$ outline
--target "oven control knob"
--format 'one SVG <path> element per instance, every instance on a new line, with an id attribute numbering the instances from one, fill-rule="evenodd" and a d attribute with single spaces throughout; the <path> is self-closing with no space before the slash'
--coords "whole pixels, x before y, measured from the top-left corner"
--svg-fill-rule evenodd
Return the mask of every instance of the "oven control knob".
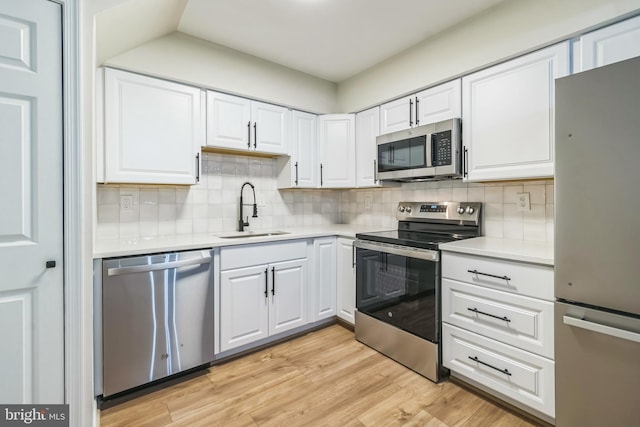
<path id="1" fill-rule="evenodd" d="M 399 212 L 403 213 L 404 211 L 405 213 L 405 207 L 403 206 L 399 206 L 398 208 Z"/>
<path id="2" fill-rule="evenodd" d="M 457 213 L 459 214 L 463 214 L 465 212 L 465 208 L 462 206 L 461 206 L 457 208 Z"/>
<path id="3" fill-rule="evenodd" d="M 468 206 L 466 210 L 466 211 L 468 214 L 472 214 L 476 211 L 475 210 L 473 207 L 469 206 Z"/>
<path id="4" fill-rule="evenodd" d="M 411 213 L 412 210 L 410 206 L 407 206 L 405 209 L 406 213 Z"/>

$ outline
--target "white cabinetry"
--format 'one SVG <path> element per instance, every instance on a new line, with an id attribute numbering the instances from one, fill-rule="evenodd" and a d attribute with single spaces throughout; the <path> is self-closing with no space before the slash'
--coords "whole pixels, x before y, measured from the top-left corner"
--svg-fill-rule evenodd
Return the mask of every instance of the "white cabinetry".
<path id="1" fill-rule="evenodd" d="M 349 188 L 355 186 L 355 114 L 329 114 L 318 116 L 318 155 L 320 179 L 320 188 Z"/>
<path id="2" fill-rule="evenodd" d="M 636 17 L 583 35 L 580 39 L 580 51 L 579 69 L 575 71 L 584 71 L 635 57 L 640 56 L 640 17 Z"/>
<path id="3" fill-rule="evenodd" d="M 279 157 L 277 161 L 278 169 L 278 188 L 315 188 L 318 186 L 317 137 L 317 115 L 293 110 L 291 116 L 291 149 L 290 157 Z"/>
<path id="4" fill-rule="evenodd" d="M 380 110 L 380 135 L 438 121 L 461 117 L 461 80 L 457 79 L 400 99 L 381 105 Z"/>
<path id="5" fill-rule="evenodd" d="M 219 307 L 220 312 L 220 351 L 227 351 L 279 333 L 307 324 L 307 277 L 306 241 L 290 241 L 282 243 L 245 245 L 221 248 L 220 302 Z M 248 259 L 252 261 L 252 265 L 246 266 Z"/>
<path id="6" fill-rule="evenodd" d="M 326 238 L 319 238 L 314 240 L 315 273 L 314 274 L 314 305 L 313 309 L 314 321 L 336 316 L 336 237 L 328 237 Z"/>
<path id="7" fill-rule="evenodd" d="M 341 319 L 353 325 L 354 323 L 355 301 L 356 297 L 355 282 L 355 257 L 353 245 L 353 239 L 341 237 L 337 239 L 337 316 Z"/>
<path id="8" fill-rule="evenodd" d="M 552 177 L 554 172 L 554 79 L 569 75 L 569 42 L 564 42 L 466 76 L 462 80 L 463 118 L 463 141 L 465 146 L 466 180 L 471 181 L 500 180 L 545 177 Z"/>
<path id="9" fill-rule="evenodd" d="M 207 90 L 207 146 L 227 149 L 270 154 L 288 154 L 289 110 L 283 107 Z"/>
<path id="10" fill-rule="evenodd" d="M 443 252 L 442 261 L 442 297 L 443 365 L 451 370 L 452 374 L 548 421 L 555 417 L 554 373 L 554 326 L 553 297 L 554 291 L 552 267 L 471 255 Z"/>
<path id="11" fill-rule="evenodd" d="M 202 92 L 197 88 L 127 72 L 106 68 L 104 72 L 104 148 L 98 150 L 98 182 L 116 183 L 165 184 L 194 184 L 198 181 L 200 148 L 204 141 L 204 129 L 202 125 Z"/>
<path id="12" fill-rule="evenodd" d="M 376 137 L 380 134 L 379 128 L 380 107 L 375 107 L 356 114 L 356 187 L 371 187 L 379 185 L 377 178 L 377 152 Z"/>

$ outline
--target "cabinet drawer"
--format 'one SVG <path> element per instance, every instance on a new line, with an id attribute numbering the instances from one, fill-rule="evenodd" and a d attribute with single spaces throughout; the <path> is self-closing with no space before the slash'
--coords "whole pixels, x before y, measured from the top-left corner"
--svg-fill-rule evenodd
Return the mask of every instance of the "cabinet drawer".
<path id="1" fill-rule="evenodd" d="M 222 247 L 220 253 L 221 265 L 220 270 L 225 270 L 246 267 L 250 265 L 268 264 L 278 262 L 296 259 L 307 258 L 307 242 L 304 240 L 290 240 L 276 243 L 260 243 L 234 246 Z"/>
<path id="2" fill-rule="evenodd" d="M 445 252 L 442 257 L 442 277 L 523 295 L 550 301 L 554 301 L 554 284 L 553 280 L 554 274 L 553 267 L 477 256 Z"/>
<path id="3" fill-rule="evenodd" d="M 553 418 L 555 413 L 555 385 L 554 362 L 550 360 L 499 342 L 447 324 L 443 324 L 443 362 L 444 366 L 499 393 Z"/>
<path id="4" fill-rule="evenodd" d="M 442 307 L 442 320 L 449 323 L 543 356 L 552 359 L 554 354 L 553 303 L 537 299 L 468 284 L 443 278 Z"/>

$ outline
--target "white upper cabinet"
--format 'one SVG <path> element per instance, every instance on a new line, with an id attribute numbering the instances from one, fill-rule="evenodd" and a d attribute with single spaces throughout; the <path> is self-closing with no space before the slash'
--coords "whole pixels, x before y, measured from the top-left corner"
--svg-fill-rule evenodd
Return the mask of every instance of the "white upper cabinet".
<path id="1" fill-rule="evenodd" d="M 290 157 L 279 157 L 277 161 L 278 171 L 278 188 L 315 188 L 318 186 L 317 137 L 317 116 L 313 114 L 293 110 L 291 116 L 291 144 Z"/>
<path id="2" fill-rule="evenodd" d="M 379 125 L 380 107 L 375 107 L 356 114 L 356 187 L 371 187 L 379 185 L 377 178 L 377 151 L 376 138 L 379 134 Z"/>
<path id="3" fill-rule="evenodd" d="M 575 71 L 584 71 L 635 57 L 640 56 L 640 17 L 636 17 L 583 35 L 580 39 L 581 51 L 579 65 L 581 68 Z"/>
<path id="4" fill-rule="evenodd" d="M 321 188 L 351 188 L 355 186 L 355 114 L 329 114 L 318 116 L 318 156 Z"/>
<path id="5" fill-rule="evenodd" d="M 283 107 L 211 91 L 207 91 L 207 146 L 229 149 L 270 154 L 288 154 L 288 140 L 289 110 Z"/>
<path id="6" fill-rule="evenodd" d="M 504 180 L 546 177 L 552 177 L 554 172 L 554 79 L 569 75 L 569 42 L 564 42 L 466 76 L 462 80 L 463 118 L 463 141 L 465 148 L 465 179 L 469 181 Z"/>
<path id="7" fill-rule="evenodd" d="M 457 79 L 400 99 L 381 105 L 380 110 L 380 135 L 448 119 L 460 117 L 461 113 L 461 80 Z"/>
<path id="8" fill-rule="evenodd" d="M 194 184 L 198 181 L 200 148 L 204 141 L 204 135 L 201 99 L 203 94 L 197 88 L 127 72 L 106 68 L 104 76 L 104 151 L 98 149 L 98 162 L 105 162 L 98 167 L 98 181 L 109 183 L 168 184 Z"/>

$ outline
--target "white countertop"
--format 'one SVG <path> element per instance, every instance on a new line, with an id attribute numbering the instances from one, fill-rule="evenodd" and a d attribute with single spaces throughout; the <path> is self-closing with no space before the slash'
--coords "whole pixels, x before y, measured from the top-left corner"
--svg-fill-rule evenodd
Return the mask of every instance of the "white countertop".
<path id="1" fill-rule="evenodd" d="M 154 239 L 140 239 L 104 240 L 95 242 L 93 257 L 98 258 L 138 255 L 153 253 L 189 250 L 257 243 L 266 243 L 287 240 L 313 238 L 331 235 L 354 238 L 356 233 L 375 231 L 379 231 L 382 227 L 363 226 L 340 224 L 331 224 L 333 225 L 289 228 L 279 228 L 278 231 L 284 231 L 288 234 L 256 237 L 230 238 L 223 238 L 215 236 L 226 233 L 210 233 L 173 236 Z M 266 230 L 254 230 L 255 233 L 269 232 Z"/>
<path id="2" fill-rule="evenodd" d="M 446 251 L 499 258 L 509 260 L 519 261 L 554 266 L 554 247 L 553 242 L 543 242 L 483 237 L 479 237 L 443 244 L 439 246 L 442 251 Z"/>

